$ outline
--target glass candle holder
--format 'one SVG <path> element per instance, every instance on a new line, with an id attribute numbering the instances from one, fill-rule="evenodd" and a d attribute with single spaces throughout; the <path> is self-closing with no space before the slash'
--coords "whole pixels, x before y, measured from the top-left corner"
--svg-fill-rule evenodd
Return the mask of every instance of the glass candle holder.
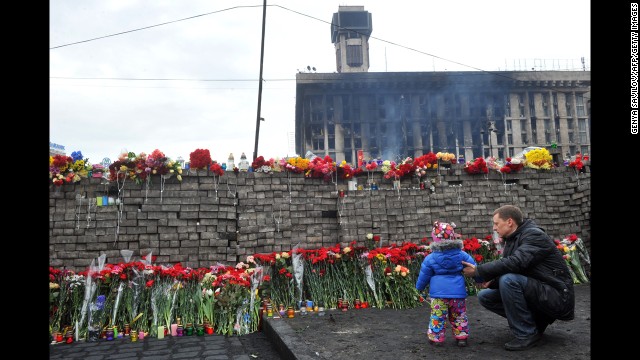
<path id="1" fill-rule="evenodd" d="M 113 327 L 107 327 L 106 334 L 106 340 L 109 341 L 113 341 L 114 339 L 114 331 Z"/>

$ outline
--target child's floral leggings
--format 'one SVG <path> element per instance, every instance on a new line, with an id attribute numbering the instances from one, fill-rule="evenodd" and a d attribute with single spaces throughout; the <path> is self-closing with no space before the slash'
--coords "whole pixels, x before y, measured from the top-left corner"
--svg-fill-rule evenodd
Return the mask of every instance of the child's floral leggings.
<path id="1" fill-rule="evenodd" d="M 445 299 L 441 298 L 431 298 L 431 312 L 429 324 L 429 328 L 427 334 L 430 341 L 437 342 L 444 342 L 445 338 L 445 325 L 447 321 L 451 323 L 454 337 L 457 339 L 466 339 L 468 336 L 468 321 L 466 311 L 466 300 L 462 298 Z"/>

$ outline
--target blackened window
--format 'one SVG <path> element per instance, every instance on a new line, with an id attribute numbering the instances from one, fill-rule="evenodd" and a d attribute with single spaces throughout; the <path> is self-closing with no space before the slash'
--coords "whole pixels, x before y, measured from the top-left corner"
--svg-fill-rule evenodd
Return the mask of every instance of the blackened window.
<path id="1" fill-rule="evenodd" d="M 358 67 L 363 65 L 362 49 L 362 45 L 347 45 L 347 64 L 352 67 Z"/>

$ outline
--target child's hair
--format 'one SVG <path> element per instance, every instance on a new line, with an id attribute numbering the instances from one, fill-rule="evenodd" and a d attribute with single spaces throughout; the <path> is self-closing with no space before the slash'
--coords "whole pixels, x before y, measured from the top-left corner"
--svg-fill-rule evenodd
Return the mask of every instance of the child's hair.
<path id="1" fill-rule="evenodd" d="M 431 235 L 434 242 L 437 242 L 443 240 L 453 240 L 457 236 L 454 231 L 455 226 L 456 227 L 455 223 L 450 223 L 435 221 L 432 230 Z"/>

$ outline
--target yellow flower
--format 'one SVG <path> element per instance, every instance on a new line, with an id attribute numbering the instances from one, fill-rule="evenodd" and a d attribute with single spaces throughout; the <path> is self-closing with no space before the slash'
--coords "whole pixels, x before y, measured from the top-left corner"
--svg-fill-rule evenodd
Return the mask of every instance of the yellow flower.
<path id="1" fill-rule="evenodd" d="M 182 181 L 182 179 L 181 175 L 177 175 L 177 179 L 178 181 Z"/>
<path id="2" fill-rule="evenodd" d="M 289 253 L 287 252 L 282 252 L 281 255 L 284 259 L 285 257 L 285 259 L 290 257 Z"/>
<path id="3" fill-rule="evenodd" d="M 60 285 L 57 283 L 50 282 L 50 289 L 56 289 L 60 288 Z"/>
<path id="4" fill-rule="evenodd" d="M 121 165 L 120 170 L 120 171 L 124 172 L 128 170 L 127 166 L 123 165 Z"/>
<path id="5" fill-rule="evenodd" d="M 351 250 L 351 248 L 349 247 L 345 247 L 343 250 L 344 253 L 346 254 L 350 252 Z"/>

